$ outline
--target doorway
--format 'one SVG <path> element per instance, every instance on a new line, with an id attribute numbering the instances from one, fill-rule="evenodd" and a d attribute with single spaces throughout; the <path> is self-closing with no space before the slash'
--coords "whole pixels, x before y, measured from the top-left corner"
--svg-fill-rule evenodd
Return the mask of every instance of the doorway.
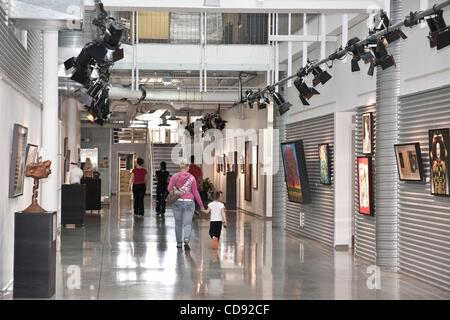
<path id="1" fill-rule="evenodd" d="M 132 192 L 129 187 L 131 178 L 131 172 L 134 167 L 134 162 L 137 156 L 136 153 L 127 153 L 119 152 L 118 156 L 117 179 L 118 183 L 117 191 L 118 195 L 118 207 L 119 211 L 118 218 L 120 219 L 123 215 L 127 216 L 132 214 L 133 208 L 133 196 Z"/>

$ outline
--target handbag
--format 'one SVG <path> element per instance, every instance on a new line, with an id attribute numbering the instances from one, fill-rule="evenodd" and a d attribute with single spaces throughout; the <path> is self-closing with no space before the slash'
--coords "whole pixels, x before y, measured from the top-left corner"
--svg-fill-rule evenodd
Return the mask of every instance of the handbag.
<path id="1" fill-rule="evenodd" d="M 192 181 L 193 177 L 190 177 L 186 182 L 181 188 L 178 188 L 174 186 L 172 191 L 168 193 L 168 194 L 166 198 L 166 205 L 170 206 L 174 204 L 180 197 L 186 193 L 187 193 L 187 187 L 191 185 L 192 185 Z"/>

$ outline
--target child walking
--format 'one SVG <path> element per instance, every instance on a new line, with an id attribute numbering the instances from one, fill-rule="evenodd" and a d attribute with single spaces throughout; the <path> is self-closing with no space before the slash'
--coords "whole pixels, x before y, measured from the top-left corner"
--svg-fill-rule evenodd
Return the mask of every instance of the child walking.
<path id="1" fill-rule="evenodd" d="M 227 224 L 226 215 L 226 211 L 225 207 L 223 203 L 219 201 L 220 195 L 221 193 L 217 191 L 214 191 L 212 196 L 213 200 L 212 202 L 208 204 L 208 209 L 205 210 L 206 213 L 210 213 L 210 225 L 209 234 L 211 238 L 212 243 L 212 249 L 217 251 L 221 232 L 222 226 L 226 228 Z"/>

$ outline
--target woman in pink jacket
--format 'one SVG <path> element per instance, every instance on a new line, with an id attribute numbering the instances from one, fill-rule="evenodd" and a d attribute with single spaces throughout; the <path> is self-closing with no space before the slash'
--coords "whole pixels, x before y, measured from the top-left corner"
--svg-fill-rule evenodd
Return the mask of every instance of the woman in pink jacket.
<path id="1" fill-rule="evenodd" d="M 184 241 L 184 250 L 191 250 L 189 245 L 192 226 L 192 220 L 195 209 L 194 199 L 195 199 L 203 212 L 204 206 L 198 191 L 197 183 L 195 177 L 188 172 L 189 168 L 187 161 L 182 160 L 179 165 L 180 171 L 171 177 L 168 187 L 168 191 L 171 192 L 175 187 L 182 191 L 183 195 L 174 203 L 172 207 L 175 219 L 175 229 L 177 244 L 177 248 L 181 248 Z M 183 230 L 184 232 L 184 239 L 183 236 Z"/>

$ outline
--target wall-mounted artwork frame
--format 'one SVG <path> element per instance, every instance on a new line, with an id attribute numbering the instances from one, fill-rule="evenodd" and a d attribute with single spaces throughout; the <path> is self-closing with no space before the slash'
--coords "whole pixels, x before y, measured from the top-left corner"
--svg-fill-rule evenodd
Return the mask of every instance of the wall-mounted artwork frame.
<path id="1" fill-rule="evenodd" d="M 252 185 L 253 189 L 257 190 L 258 188 L 259 163 L 259 159 L 258 155 L 259 149 L 258 145 L 254 145 L 256 146 L 252 146 Z"/>
<path id="2" fill-rule="evenodd" d="M 420 182 L 424 180 L 424 172 L 422 159 L 421 152 L 420 143 L 416 143 L 402 144 L 398 144 L 394 145 L 394 147 L 397 165 L 399 180 L 402 181 L 413 181 Z"/>
<path id="3" fill-rule="evenodd" d="M 215 159 L 216 173 L 220 173 L 221 171 L 220 161 L 220 157 L 218 156 L 216 156 Z"/>
<path id="4" fill-rule="evenodd" d="M 37 145 L 31 144 L 27 144 L 26 154 L 25 169 L 28 164 L 36 163 L 38 160 L 39 147 Z"/>
<path id="5" fill-rule="evenodd" d="M 289 201 L 303 204 L 307 204 L 311 202 L 308 178 L 306 166 L 306 160 L 304 152 L 303 141 L 301 140 L 290 142 L 282 143 L 281 148 L 284 170 L 285 178 Z"/>
<path id="6" fill-rule="evenodd" d="M 319 144 L 318 146 L 319 162 L 319 175 L 320 183 L 324 185 L 331 185 L 331 170 L 330 153 L 330 149 L 329 144 Z"/>
<path id="7" fill-rule="evenodd" d="M 443 129 L 435 129 L 429 130 L 430 174 L 430 178 L 431 194 L 439 196 L 450 196 L 449 185 L 449 149 L 450 141 L 448 128 Z"/>
<path id="8" fill-rule="evenodd" d="M 24 180 L 27 150 L 28 128 L 23 126 L 19 124 L 14 124 L 11 156 L 10 169 L 9 194 L 9 198 L 14 198 L 23 195 L 24 185 Z"/>
<path id="9" fill-rule="evenodd" d="M 371 155 L 373 152 L 373 119 L 372 114 L 373 113 L 369 112 L 367 113 L 363 113 L 362 116 L 362 134 L 363 148 L 362 153 L 366 155 Z"/>
<path id="10" fill-rule="evenodd" d="M 373 189 L 372 166 L 372 157 L 358 157 L 357 160 L 358 186 L 358 199 L 359 213 L 364 215 L 373 216 L 374 214 L 374 204 Z"/>
<path id="11" fill-rule="evenodd" d="M 245 169 L 244 190 L 245 194 L 244 198 L 247 202 L 252 200 L 252 175 L 251 154 L 251 141 L 246 141 L 245 144 Z"/>

